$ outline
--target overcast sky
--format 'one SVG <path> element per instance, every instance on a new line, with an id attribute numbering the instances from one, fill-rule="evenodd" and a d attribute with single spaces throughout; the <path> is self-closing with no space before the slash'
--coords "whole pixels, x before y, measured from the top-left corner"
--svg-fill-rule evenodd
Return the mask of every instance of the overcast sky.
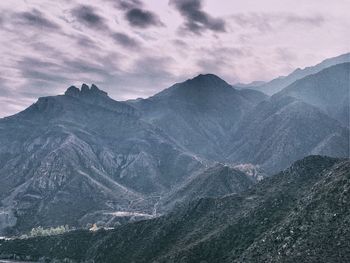
<path id="1" fill-rule="evenodd" d="M 0 0 L 0 47 L 1 51 L 0 70 L 0 117 L 16 113 L 36 101 L 38 97 L 50 95 L 62 94 L 68 86 L 95 83 L 113 98 L 119 100 L 149 96 L 173 84 L 201 73 L 215 73 L 230 83 L 269 80 L 278 76 L 287 74 L 297 68 L 316 64 L 326 58 L 333 57 L 350 51 L 350 20 L 349 16 L 350 0 L 181 0 L 63 0 L 56 1 L 45 0 Z"/>

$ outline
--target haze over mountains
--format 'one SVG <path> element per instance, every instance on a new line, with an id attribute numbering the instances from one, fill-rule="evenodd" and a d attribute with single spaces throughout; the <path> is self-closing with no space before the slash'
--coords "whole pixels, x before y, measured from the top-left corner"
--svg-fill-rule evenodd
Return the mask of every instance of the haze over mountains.
<path id="1" fill-rule="evenodd" d="M 317 73 L 324 69 L 338 64 L 350 62 L 350 53 L 346 53 L 336 57 L 327 59 L 316 65 L 302 69 L 299 68 L 287 76 L 283 76 L 272 80 L 266 83 L 262 83 L 261 85 L 255 85 L 253 81 L 253 85 L 247 85 L 248 87 L 259 90 L 265 93 L 265 94 L 272 95 L 280 91 L 288 86 L 294 82 L 307 76 L 313 74 Z"/>
<path id="2" fill-rule="evenodd" d="M 231 166 L 242 164 L 260 170 L 262 174 L 272 174 L 286 168 L 295 161 L 309 155 L 320 154 L 335 157 L 349 157 L 349 62 L 320 69 L 348 57 L 344 55 L 303 71 L 315 73 L 301 78 L 271 97 L 257 90 L 237 89 L 213 74 L 200 75 L 171 87 L 149 98 L 122 102 L 115 101 L 96 86 L 69 87 L 64 95 L 40 98 L 36 103 L 20 113 L 0 120 L 0 233 L 7 234 L 24 233 L 37 226 L 54 226 L 66 224 L 76 227 L 83 227 L 90 223 L 118 222 L 118 212 L 145 214 L 149 217 L 158 216 L 160 212 L 169 211 L 179 202 L 187 203 L 198 198 L 243 192 L 258 181 L 246 171 L 241 172 Z"/>
<path id="3" fill-rule="evenodd" d="M 317 73 L 308 76 L 295 82 L 276 94 L 275 96 L 281 97 L 286 96 L 291 96 L 321 109 L 331 117 L 339 121 L 344 125 L 349 127 L 349 103 L 350 63 L 343 63 L 324 69 Z"/>

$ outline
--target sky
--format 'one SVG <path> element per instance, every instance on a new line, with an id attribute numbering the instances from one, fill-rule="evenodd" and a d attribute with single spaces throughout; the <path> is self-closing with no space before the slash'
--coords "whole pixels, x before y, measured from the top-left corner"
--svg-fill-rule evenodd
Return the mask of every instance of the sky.
<path id="1" fill-rule="evenodd" d="M 350 51 L 350 19 L 348 13 L 350 9 L 350 0 L 155 0 L 9 0 L 0 2 L 0 117 L 11 115 L 20 111 L 34 103 L 38 97 L 63 94 L 68 86 L 94 83 L 116 100 L 123 100 L 150 96 L 174 84 L 203 73 L 211 73 L 216 74 L 231 84 L 239 82 L 246 83 L 257 80 L 267 81 L 279 76 L 287 75 L 297 68 L 302 68 L 316 64 L 327 58 L 333 57 Z"/>

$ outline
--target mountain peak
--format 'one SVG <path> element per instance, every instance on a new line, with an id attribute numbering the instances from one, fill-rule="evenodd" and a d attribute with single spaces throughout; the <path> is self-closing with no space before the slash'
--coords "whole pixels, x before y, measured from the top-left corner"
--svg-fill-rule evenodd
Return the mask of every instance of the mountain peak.
<path id="1" fill-rule="evenodd" d="M 71 86 L 66 90 L 65 95 L 72 96 L 78 96 L 80 92 L 80 91 L 77 87 L 73 86 Z"/>
<path id="2" fill-rule="evenodd" d="M 82 84 L 81 89 L 78 88 L 74 86 L 71 86 L 66 90 L 65 95 L 68 96 L 76 97 L 85 96 L 104 96 L 104 97 L 108 96 L 107 92 L 101 90 L 94 84 L 92 84 L 90 88 L 86 83 Z"/>
<path id="3" fill-rule="evenodd" d="M 200 74 L 195 77 L 186 81 L 187 82 L 197 82 L 201 83 L 216 84 L 224 84 L 229 85 L 228 83 L 216 75 L 214 74 Z"/>

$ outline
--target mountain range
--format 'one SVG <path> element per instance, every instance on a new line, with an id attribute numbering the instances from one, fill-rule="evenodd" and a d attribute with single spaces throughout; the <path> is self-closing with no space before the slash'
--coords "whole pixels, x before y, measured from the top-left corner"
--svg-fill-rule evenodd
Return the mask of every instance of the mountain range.
<path id="1" fill-rule="evenodd" d="M 272 95 L 280 91 L 290 85 L 294 82 L 307 76 L 313 74 L 315 74 L 329 67 L 339 64 L 346 63 L 350 62 L 350 53 L 346 53 L 336 57 L 329 58 L 314 66 L 307 67 L 303 69 L 299 68 L 295 70 L 290 74 L 286 76 L 282 76 L 265 83 L 260 84 L 257 81 L 258 85 L 254 82 L 250 85 L 238 85 L 239 87 L 256 89 L 265 93 L 265 94 Z"/>
<path id="2" fill-rule="evenodd" d="M 292 163 L 309 155 L 319 154 L 337 158 L 349 157 L 349 62 L 334 65 L 335 61 L 343 62 L 345 55 L 304 71 L 300 78 L 272 96 L 253 89 L 239 89 L 213 74 L 200 75 L 172 86 L 149 98 L 121 102 L 114 100 L 96 86 L 69 87 L 63 95 L 44 97 L 20 113 L 0 120 L 0 233 L 4 235 L 19 235 L 39 226 L 47 227 L 65 225 L 77 228 L 83 228 L 94 223 L 103 226 L 114 227 L 120 224 L 140 218 L 154 218 L 197 201 L 201 198 L 220 198 L 232 194 L 239 195 L 258 185 L 263 177 L 267 177 L 289 167 Z"/>
<path id="3" fill-rule="evenodd" d="M 31 260 L 45 260 L 49 262 L 129 262 L 287 262 L 348 262 L 350 253 L 349 247 L 350 235 L 349 221 L 350 215 L 347 205 L 350 201 L 348 192 L 350 185 L 350 159 L 340 159 L 318 156 L 310 156 L 294 163 L 286 170 L 263 180 L 239 194 L 233 194 L 215 198 L 203 198 L 176 209 L 168 215 L 153 219 L 123 225 L 113 230 L 103 230 L 92 232 L 79 230 L 56 236 L 0 241 L 0 256 Z"/>

